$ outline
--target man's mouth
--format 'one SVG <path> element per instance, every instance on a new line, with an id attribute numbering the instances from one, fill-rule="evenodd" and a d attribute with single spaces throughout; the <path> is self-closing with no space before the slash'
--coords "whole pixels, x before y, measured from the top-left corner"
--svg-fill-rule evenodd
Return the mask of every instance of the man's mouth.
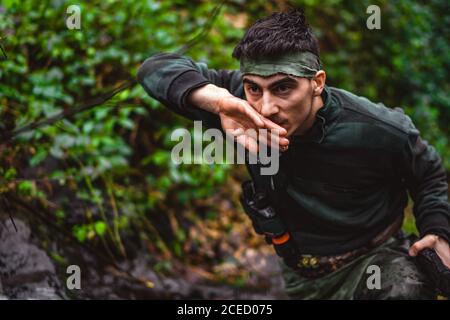
<path id="1" fill-rule="evenodd" d="M 271 118 L 273 119 L 269 118 L 270 120 L 280 126 L 282 126 L 288 122 L 286 120 L 273 118 Z"/>
<path id="2" fill-rule="evenodd" d="M 287 120 L 283 120 L 281 121 L 276 121 L 275 123 L 284 128 L 288 123 L 288 122 Z"/>

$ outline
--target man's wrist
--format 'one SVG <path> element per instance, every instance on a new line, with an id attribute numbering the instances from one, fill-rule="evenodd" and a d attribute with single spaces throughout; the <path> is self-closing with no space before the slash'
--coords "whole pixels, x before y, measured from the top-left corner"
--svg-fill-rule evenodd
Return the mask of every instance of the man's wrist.
<path id="1" fill-rule="evenodd" d="M 188 103 L 192 105 L 196 106 L 212 113 L 219 114 L 220 110 L 220 101 L 224 98 L 231 97 L 233 96 L 227 89 L 221 88 L 212 84 L 208 84 L 192 91 L 187 98 Z"/>
<path id="2" fill-rule="evenodd" d="M 438 240 L 441 239 L 446 241 L 450 243 L 448 234 L 449 233 L 444 230 L 436 229 L 432 229 L 434 230 L 430 230 L 425 233 L 422 233 L 420 237 L 422 239 L 427 236 L 430 235 L 435 236 L 437 241 Z"/>

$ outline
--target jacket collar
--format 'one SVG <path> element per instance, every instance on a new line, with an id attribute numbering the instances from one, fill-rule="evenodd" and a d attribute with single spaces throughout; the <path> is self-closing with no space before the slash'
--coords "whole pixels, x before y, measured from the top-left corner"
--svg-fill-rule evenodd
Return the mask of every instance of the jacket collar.
<path id="1" fill-rule="evenodd" d="M 327 128 L 337 117 L 340 111 L 340 105 L 339 101 L 336 96 L 332 94 L 331 88 L 325 85 L 324 89 L 321 95 L 324 102 L 324 105 L 317 111 L 315 120 L 312 127 L 301 136 L 290 136 L 291 143 L 315 142 L 320 144 L 326 136 Z"/>

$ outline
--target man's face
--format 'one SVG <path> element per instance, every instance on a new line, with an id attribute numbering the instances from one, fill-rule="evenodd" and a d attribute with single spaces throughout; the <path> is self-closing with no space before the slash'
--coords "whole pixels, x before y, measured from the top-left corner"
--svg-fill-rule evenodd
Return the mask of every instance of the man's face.
<path id="1" fill-rule="evenodd" d="M 276 123 L 287 130 L 287 136 L 294 134 L 302 133 L 302 127 L 306 126 L 311 118 L 313 102 L 313 87 L 311 79 L 297 77 L 284 74 L 277 74 L 269 77 L 264 77 L 253 75 L 245 75 L 243 78 L 244 89 L 247 100 L 252 107 L 257 110 L 260 114 Z"/>

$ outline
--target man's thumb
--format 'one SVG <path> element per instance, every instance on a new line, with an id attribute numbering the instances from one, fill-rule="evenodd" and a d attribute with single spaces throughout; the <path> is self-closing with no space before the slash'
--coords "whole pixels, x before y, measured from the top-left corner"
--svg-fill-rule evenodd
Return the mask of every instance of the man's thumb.
<path id="1" fill-rule="evenodd" d="M 418 245 L 417 247 L 418 242 L 414 243 L 410 248 L 408 254 L 413 257 L 417 256 L 418 250 Z"/>

